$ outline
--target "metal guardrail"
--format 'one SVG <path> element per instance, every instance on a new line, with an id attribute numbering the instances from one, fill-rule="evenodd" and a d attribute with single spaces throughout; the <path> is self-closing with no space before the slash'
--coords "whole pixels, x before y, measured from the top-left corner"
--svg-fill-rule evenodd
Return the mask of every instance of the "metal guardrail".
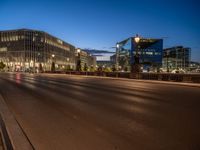
<path id="1" fill-rule="evenodd" d="M 55 72 L 52 73 L 62 74 L 80 75 L 97 76 L 111 77 L 122 78 L 131 78 L 135 79 L 152 80 L 168 81 L 183 82 L 200 83 L 200 74 L 184 74 L 162 73 L 144 73 L 132 74 L 128 72 L 86 72 L 68 71 L 67 72 L 61 71 L 55 71 Z M 45 72 L 47 73 L 51 73 L 53 72 Z"/>

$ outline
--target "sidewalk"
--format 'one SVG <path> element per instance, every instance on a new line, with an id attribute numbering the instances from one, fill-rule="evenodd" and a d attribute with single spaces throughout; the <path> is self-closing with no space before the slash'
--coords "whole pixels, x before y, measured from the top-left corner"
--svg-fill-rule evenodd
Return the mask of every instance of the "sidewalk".
<path id="1" fill-rule="evenodd" d="M 2 128 L 1 130 L 5 131 L 6 134 L 5 134 L 3 138 L 5 142 L 5 144 L 4 146 L 9 150 L 14 148 L 16 150 L 32 150 L 34 149 L 29 140 L 26 136 L 22 129 L 18 123 L 15 117 L 9 109 L 1 94 L 0 95 L 0 113 L 2 118 L 0 118 L 2 120 L 3 124 L 1 128 Z M 1 146 L 2 141 L 0 143 L 0 150 L 4 150 L 2 146 Z M 1 138 L 0 136 L 0 140 L 3 140 Z M 8 134 L 9 132 L 9 136 Z"/>
<path id="2" fill-rule="evenodd" d="M 3 143 L 1 135 L 1 132 L 0 135 L 0 150 L 4 150 L 3 147 Z"/>

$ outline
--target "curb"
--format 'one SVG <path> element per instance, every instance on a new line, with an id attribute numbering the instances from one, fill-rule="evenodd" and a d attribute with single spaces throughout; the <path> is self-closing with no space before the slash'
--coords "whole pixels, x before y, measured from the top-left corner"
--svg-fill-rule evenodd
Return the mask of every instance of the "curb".
<path id="1" fill-rule="evenodd" d="M 110 77 L 102 76 L 98 76 L 82 75 L 66 74 L 59 74 L 43 73 L 40 73 L 36 74 L 30 74 L 33 76 L 42 76 L 49 75 L 53 77 L 54 76 L 62 76 L 64 77 L 69 76 L 74 77 L 72 76 L 77 77 L 92 78 L 105 79 L 116 80 L 127 81 L 131 81 L 140 82 L 147 83 L 162 84 L 171 85 L 184 86 L 191 87 L 200 88 L 200 83 L 196 83 L 184 82 L 168 81 L 154 80 L 146 80 L 138 79 L 126 78 Z"/>
<path id="2" fill-rule="evenodd" d="M 24 133 L 22 129 L 13 115 L 10 111 L 5 102 L 1 94 L 0 95 L 0 127 L 3 140 L 3 145 L 5 150 L 34 150 L 34 149 L 30 142 Z"/>
<path id="3" fill-rule="evenodd" d="M 1 137 L 0 138 L 2 139 L 0 139 L 2 143 L 1 142 L 2 146 L 1 144 L 3 150 L 13 150 L 13 147 L 11 143 L 10 139 L 6 130 L 6 128 L 1 116 L 0 117 L 0 131 Z"/>
<path id="4" fill-rule="evenodd" d="M 163 84 L 170 85 L 175 85 L 182 86 L 193 87 L 200 88 L 200 84 L 199 83 L 195 83 L 181 82 L 166 81 L 152 80 L 143 80 L 139 79 L 123 78 L 115 78 L 111 77 L 97 76 L 92 76 L 78 75 L 62 74 L 46 74 L 49 75 L 53 76 L 56 75 L 63 75 L 63 77 L 68 76 L 72 76 L 76 77 L 79 76 L 77 77 L 92 78 L 107 79 L 115 80 L 128 81 L 132 82 L 130 81 L 133 81 L 147 83 Z"/>
<path id="5" fill-rule="evenodd" d="M 0 150 L 4 150 L 5 148 L 3 147 L 5 147 L 3 142 L 2 133 L 1 135 L 2 131 L 0 129 Z"/>

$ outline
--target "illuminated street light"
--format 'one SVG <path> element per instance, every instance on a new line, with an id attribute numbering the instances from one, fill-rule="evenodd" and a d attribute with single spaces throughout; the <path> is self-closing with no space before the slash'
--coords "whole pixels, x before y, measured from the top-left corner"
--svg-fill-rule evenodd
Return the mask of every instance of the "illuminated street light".
<path id="1" fill-rule="evenodd" d="M 134 59 L 134 63 L 131 64 L 131 71 L 132 73 L 136 73 L 136 74 L 140 72 L 141 69 L 140 66 L 139 62 L 140 64 L 139 59 L 140 59 L 139 56 L 139 52 L 138 54 L 139 48 L 140 37 L 139 37 L 137 33 L 135 37 L 134 36 L 135 46 L 135 52 L 134 57 L 132 52 L 132 56 Z"/>
<path id="2" fill-rule="evenodd" d="M 79 54 L 81 50 L 79 49 L 77 49 L 77 51 Z"/>
<path id="3" fill-rule="evenodd" d="M 139 43 L 140 39 L 140 37 L 138 35 L 138 33 L 134 39 L 136 43 Z"/>
<path id="4" fill-rule="evenodd" d="M 117 43 L 116 47 L 119 48 L 120 45 Z"/>
<path id="5" fill-rule="evenodd" d="M 119 63 L 118 59 L 119 55 L 120 44 L 118 42 L 116 45 L 116 70 L 119 70 Z"/>
<path id="6" fill-rule="evenodd" d="M 54 72 L 55 72 L 55 61 L 54 63 L 55 59 L 54 61 L 55 54 L 52 54 L 52 58 L 51 71 Z"/>
<path id="7" fill-rule="evenodd" d="M 77 63 L 76 69 L 79 73 L 81 70 L 81 58 L 80 53 L 81 51 L 78 47 L 77 52 L 78 54 Z"/>

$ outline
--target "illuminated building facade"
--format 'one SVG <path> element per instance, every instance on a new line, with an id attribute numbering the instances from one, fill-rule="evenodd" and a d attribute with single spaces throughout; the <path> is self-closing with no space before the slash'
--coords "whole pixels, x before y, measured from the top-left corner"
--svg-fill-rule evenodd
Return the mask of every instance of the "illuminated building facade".
<path id="1" fill-rule="evenodd" d="M 117 43 L 116 48 L 116 65 L 118 70 L 121 71 L 131 71 L 131 68 L 132 66 L 135 62 L 134 56 L 136 55 L 136 51 L 139 56 L 139 64 L 140 64 L 143 71 L 151 71 L 149 70 L 155 71 L 162 66 L 162 62 L 163 46 L 163 40 L 161 39 L 154 39 L 140 38 L 140 39 L 136 44 L 135 37 L 132 37 Z"/>
<path id="2" fill-rule="evenodd" d="M 175 70 L 179 70 L 188 71 L 190 69 L 191 55 L 191 50 L 190 48 L 186 48 L 182 46 L 177 46 L 175 47 L 164 49 L 163 60 L 163 69 L 166 71 L 171 72 Z"/>
<path id="3" fill-rule="evenodd" d="M 74 46 L 63 41 L 45 32 L 41 31 L 32 30 L 26 29 L 21 29 L 17 30 L 0 31 L 0 61 L 6 64 L 8 71 L 26 71 L 35 72 L 40 70 L 45 71 L 50 71 L 53 63 L 56 70 L 64 70 L 67 66 L 75 70 L 75 48 Z"/>

